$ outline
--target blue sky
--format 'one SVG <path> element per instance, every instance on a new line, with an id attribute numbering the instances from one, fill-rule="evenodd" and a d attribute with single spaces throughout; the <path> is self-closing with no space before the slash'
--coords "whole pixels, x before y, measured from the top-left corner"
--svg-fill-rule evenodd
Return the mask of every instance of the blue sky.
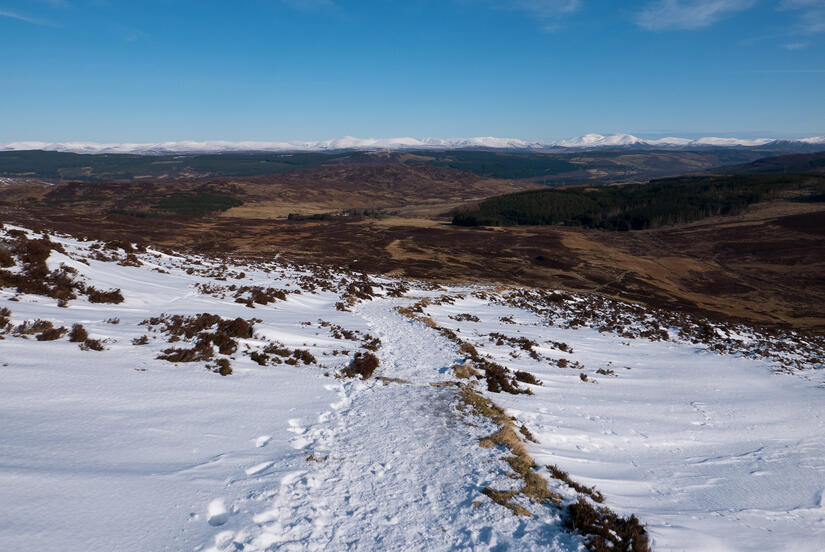
<path id="1" fill-rule="evenodd" d="M 498 136 L 550 141 L 591 132 L 627 132 L 645 137 L 714 135 L 796 137 L 825 134 L 825 0 L 613 0 L 0 0 L 0 142 L 23 140 L 153 141 L 166 140 L 310 140 L 352 135 L 360 137 L 437 137 Z"/>

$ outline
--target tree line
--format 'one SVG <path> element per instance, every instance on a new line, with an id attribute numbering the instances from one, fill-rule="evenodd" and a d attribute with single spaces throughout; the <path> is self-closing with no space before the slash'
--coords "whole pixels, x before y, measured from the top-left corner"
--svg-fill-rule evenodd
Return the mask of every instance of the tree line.
<path id="1" fill-rule="evenodd" d="M 481 202 L 476 209 L 454 213 L 453 224 L 463 226 L 559 225 L 579 226 L 620 231 L 639 230 L 695 221 L 709 216 L 737 214 L 752 204 L 784 191 L 804 189 L 814 194 L 825 192 L 825 178 L 806 175 L 732 175 L 684 177 L 655 180 L 647 183 L 593 188 L 551 189 L 533 190 L 489 198 Z"/>

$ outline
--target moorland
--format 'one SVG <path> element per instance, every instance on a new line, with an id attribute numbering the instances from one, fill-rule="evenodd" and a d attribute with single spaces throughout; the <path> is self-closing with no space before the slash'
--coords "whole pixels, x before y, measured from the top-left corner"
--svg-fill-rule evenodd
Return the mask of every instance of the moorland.
<path id="1" fill-rule="evenodd" d="M 478 151 L 408 152 L 345 152 L 289 154 L 238 154 L 187 156 L 85 155 L 50 152 L 0 152 L 0 221 L 98 239 L 134 241 L 213 254 L 271 257 L 274 253 L 296 262 L 340 266 L 355 270 L 448 282 L 487 281 L 587 292 L 724 319 L 813 331 L 825 327 L 825 203 L 822 153 L 797 153 L 749 148 L 708 148 L 692 152 L 621 149 L 570 153 Z"/>

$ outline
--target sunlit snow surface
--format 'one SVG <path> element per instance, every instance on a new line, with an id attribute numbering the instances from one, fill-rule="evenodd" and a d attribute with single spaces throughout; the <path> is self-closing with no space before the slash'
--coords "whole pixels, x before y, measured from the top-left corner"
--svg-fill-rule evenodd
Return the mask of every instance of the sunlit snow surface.
<path id="1" fill-rule="evenodd" d="M 579 482 L 600 488 L 608 506 L 622 514 L 636 513 L 649 528 L 655 550 L 822 550 L 825 539 L 825 404 L 819 371 L 778 375 L 770 362 L 708 352 L 702 345 L 623 338 L 588 328 L 568 329 L 547 325 L 538 314 L 472 296 L 473 288 L 411 289 L 407 298 L 379 296 L 341 312 L 339 291 L 305 292 L 254 310 L 227 297 L 201 294 L 194 284 L 270 286 L 295 290 L 303 270 L 277 265 L 232 267 L 246 275 L 224 281 L 204 274 L 220 264 L 151 252 L 139 256 L 144 266 L 132 267 L 92 260 L 82 264 L 91 244 L 52 237 L 66 246 L 68 256 L 53 252 L 48 264 L 73 266 L 97 289 L 121 288 L 126 301 L 119 305 L 91 304 L 82 297 L 59 309 L 54 300 L 0 289 L 0 307 L 10 308 L 14 325 L 39 318 L 64 326 L 82 322 L 93 338 L 104 339 L 105 352 L 83 351 L 66 339 L 44 342 L 7 335 L 0 343 L 0 550 L 28 551 L 263 550 L 493 550 L 581 550 L 582 540 L 563 531 L 557 509 L 532 506 L 533 518 L 516 517 L 479 493 L 483 487 L 515 488 L 498 450 L 479 448 L 477 439 L 494 431 L 488 422 L 458 413 L 455 387 L 430 385 L 455 379 L 450 368 L 462 359 L 454 342 L 393 310 L 427 296 L 455 295 L 455 304 L 428 305 L 425 314 L 509 368 L 528 371 L 544 382 L 529 395 L 488 394 L 531 430 L 539 442 L 528 446 L 538 465 L 557 464 Z M 228 378 L 205 370 L 204 362 L 174 364 L 155 358 L 168 344 L 160 334 L 147 345 L 133 346 L 131 339 L 151 333 L 139 322 L 162 313 L 190 315 L 205 312 L 257 320 L 254 338 L 242 341 Z M 331 336 L 320 320 L 381 338 L 379 376 L 407 380 L 408 384 L 329 378 L 349 361 L 359 344 Z M 266 339 L 311 351 L 320 365 L 260 366 L 242 352 Z M 536 340 L 540 360 L 488 337 L 493 332 Z M 560 358 L 580 362 L 584 369 L 560 368 L 547 361 Z M 555 350 L 548 341 L 568 343 L 573 353 Z M 576 496 L 556 481 L 550 484 L 571 500 Z M 449 318 L 471 312 L 479 322 Z M 613 370 L 616 376 L 596 374 L 599 368 Z"/>
<path id="2" fill-rule="evenodd" d="M 539 150 L 560 148 L 577 149 L 609 148 L 632 146 L 673 147 L 677 148 L 696 147 L 756 147 L 783 141 L 772 138 L 745 139 L 726 137 L 708 137 L 696 138 L 666 137 L 654 139 L 644 139 L 628 134 L 603 135 L 592 133 L 573 138 L 554 141 L 528 141 L 514 138 L 480 137 L 447 139 L 402 137 L 377 139 L 373 138 L 359 138 L 348 136 L 331 140 L 290 142 L 254 141 L 187 141 L 144 143 L 116 143 L 23 141 L 0 144 L 0 151 L 19 151 L 36 150 L 66 152 L 85 154 L 141 154 L 145 155 L 250 152 L 307 152 L 352 150 L 373 151 L 397 151 L 423 149 L 443 150 L 448 149 L 464 149 Z M 825 136 L 787 140 L 802 144 L 825 144 Z"/>

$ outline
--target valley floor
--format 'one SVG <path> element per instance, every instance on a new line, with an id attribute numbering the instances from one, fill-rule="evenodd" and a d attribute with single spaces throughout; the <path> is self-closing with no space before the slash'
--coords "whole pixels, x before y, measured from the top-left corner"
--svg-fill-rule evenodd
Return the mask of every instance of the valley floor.
<path id="1" fill-rule="evenodd" d="M 368 292 L 363 277 L 271 263 L 240 264 L 150 250 L 128 259 L 126 251 L 51 235 L 63 249 L 50 252 L 49 268 L 69 267 L 89 285 L 101 290 L 121 289 L 121 304 L 93 303 L 82 295 L 61 309 L 53 298 L 0 288 L 0 309 L 9 309 L 7 330 L 0 329 L 0 549 L 13 551 L 280 550 L 587 550 L 587 538 L 566 528 L 566 508 L 579 494 L 549 471 L 556 464 L 575 481 L 602 491 L 605 505 L 623 516 L 637 515 L 647 528 L 653 550 L 821 550 L 825 541 L 825 407 L 821 357 L 814 359 L 803 338 L 778 338 L 775 355 L 750 355 L 757 339 L 744 329 L 729 339 L 742 341 L 741 351 L 727 351 L 683 337 L 672 327 L 666 340 L 654 340 L 564 319 L 530 295 L 483 287 L 437 286 L 372 278 Z M 463 405 L 459 385 L 472 386 L 453 367 L 468 366 L 468 348 L 486 361 L 535 376 L 541 384 L 517 383 L 532 394 L 495 393 L 480 380 L 474 386 L 525 427 L 525 446 L 563 505 L 541 504 L 517 496 L 514 500 L 533 515 L 519 516 L 485 496 L 484 489 L 519 489 L 502 448 L 478 446 L 498 426 Z M 237 349 L 192 362 L 172 362 L 158 358 L 207 334 L 176 330 L 163 314 L 194 318 L 203 313 L 252 321 L 252 335 L 236 338 Z M 84 350 L 66 334 L 48 341 L 25 329 L 42 319 L 59 329 L 81 324 L 104 350 Z M 373 378 L 341 377 L 356 353 L 372 352 L 381 360 Z M 265 294 L 283 290 L 282 298 L 258 303 L 248 298 L 256 286 Z M 233 374 L 221 377 L 216 360 L 229 360 Z M 582 297 L 566 296 L 572 313 Z"/>

